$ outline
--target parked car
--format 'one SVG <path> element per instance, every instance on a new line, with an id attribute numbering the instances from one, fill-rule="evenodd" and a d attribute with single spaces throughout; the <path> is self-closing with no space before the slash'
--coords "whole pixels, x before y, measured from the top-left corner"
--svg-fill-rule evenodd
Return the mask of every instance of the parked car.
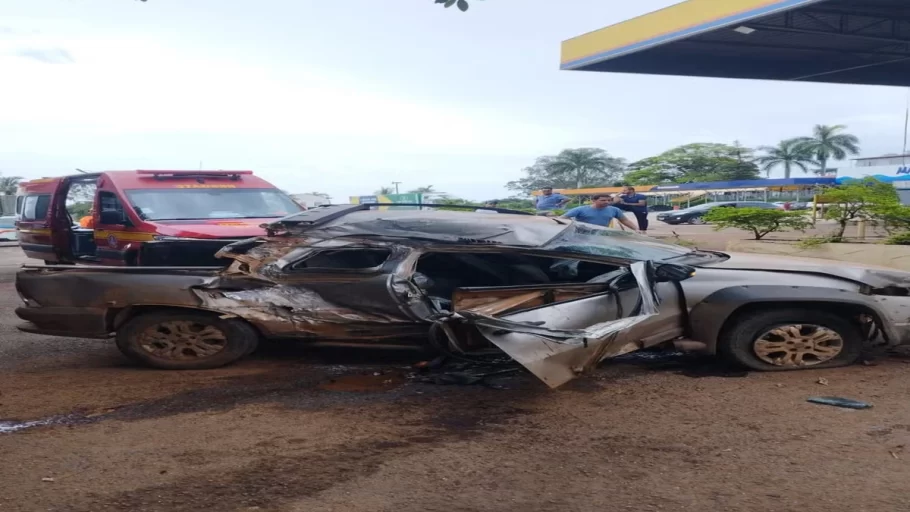
<path id="1" fill-rule="evenodd" d="M 0 216 L 0 241 L 15 241 L 19 238 L 16 229 L 16 216 Z"/>
<path id="2" fill-rule="evenodd" d="M 673 211 L 673 206 L 669 205 L 662 204 L 658 205 L 648 205 L 648 212 L 662 212 Z"/>
<path id="3" fill-rule="evenodd" d="M 657 220 L 662 221 L 668 224 L 675 225 L 686 223 L 691 224 L 705 224 L 704 215 L 713 208 L 755 208 L 778 209 L 780 208 L 773 203 L 750 201 L 741 201 L 739 202 L 723 202 L 707 203 L 681 210 L 666 213 L 662 213 L 657 216 Z"/>
<path id="4" fill-rule="evenodd" d="M 444 353 L 468 354 L 501 350 L 553 388 L 583 374 L 608 357 L 683 340 L 756 371 L 835 367 L 855 363 L 866 342 L 880 336 L 893 345 L 910 342 L 910 273 L 817 260 L 694 250 L 621 231 L 559 218 L 450 211 L 375 211 L 368 205 L 340 205 L 307 210 L 268 225 L 269 236 L 229 244 L 217 256 L 233 261 L 225 268 L 30 266 L 17 273 L 16 287 L 25 304 L 16 310 L 26 332 L 77 338 L 113 338 L 122 353 L 147 366 L 170 369 L 198 369 L 223 366 L 252 353 L 261 339 L 295 339 L 317 344 L 430 347 Z"/>
<path id="5" fill-rule="evenodd" d="M 781 209 L 788 209 L 792 211 L 806 210 L 809 209 L 809 203 L 803 202 L 792 201 L 788 202 L 773 202 L 774 205 Z M 787 207 L 787 203 L 789 203 L 789 208 Z"/>

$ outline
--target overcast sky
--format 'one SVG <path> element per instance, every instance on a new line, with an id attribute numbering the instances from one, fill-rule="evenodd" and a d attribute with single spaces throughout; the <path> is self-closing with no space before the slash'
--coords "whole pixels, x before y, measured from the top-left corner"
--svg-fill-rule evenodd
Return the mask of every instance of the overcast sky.
<path id="1" fill-rule="evenodd" d="M 845 124 L 862 139 L 865 157 L 901 150 L 906 91 L 896 88 L 637 76 L 559 71 L 560 41 L 676 2 L 669 0 L 472 0 L 468 14 L 434 5 L 432 0 L 95 0 L 0 0 L 0 174 L 32 177 L 69 174 L 74 169 L 198 169 L 252 169 L 278 186 L 293 192 L 326 191 L 338 201 L 400 180 L 404 188 L 426 185 L 473 200 L 508 195 L 503 186 L 537 157 L 569 147 L 600 147 L 632 161 L 684 143 L 740 141 L 747 145 L 773 144 L 783 138 L 808 134 L 814 124 Z"/>

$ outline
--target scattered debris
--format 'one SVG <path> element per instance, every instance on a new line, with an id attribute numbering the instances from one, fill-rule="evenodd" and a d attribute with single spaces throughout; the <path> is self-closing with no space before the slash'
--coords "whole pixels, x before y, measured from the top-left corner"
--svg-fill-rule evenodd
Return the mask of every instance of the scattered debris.
<path id="1" fill-rule="evenodd" d="M 868 409 L 873 407 L 871 404 L 864 402 L 838 397 L 812 397 L 806 400 L 811 403 L 834 406 L 837 407 L 853 409 Z"/>
<path id="2" fill-rule="evenodd" d="M 889 452 L 894 459 L 898 459 L 899 461 L 899 458 L 896 452 L 892 451 Z"/>
<path id="3" fill-rule="evenodd" d="M 50 477 L 46 477 L 41 479 L 43 483 L 44 482 L 55 482 L 55 479 Z"/>
<path id="4" fill-rule="evenodd" d="M 822 377 L 819 377 L 817 381 L 818 384 L 826 386 L 830 384 L 829 383 L 827 379 Z"/>

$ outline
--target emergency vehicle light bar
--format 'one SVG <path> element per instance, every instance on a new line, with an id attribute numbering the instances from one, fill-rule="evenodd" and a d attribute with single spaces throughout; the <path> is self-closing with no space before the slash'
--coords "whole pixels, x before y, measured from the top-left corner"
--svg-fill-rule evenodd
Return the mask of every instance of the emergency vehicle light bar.
<path id="1" fill-rule="evenodd" d="M 241 175 L 251 175 L 254 173 L 249 170 L 235 171 L 211 171 L 189 170 L 137 170 L 136 173 L 142 176 L 147 176 L 151 175 L 154 179 L 175 179 L 198 178 L 228 178 L 232 180 L 239 180 Z"/>

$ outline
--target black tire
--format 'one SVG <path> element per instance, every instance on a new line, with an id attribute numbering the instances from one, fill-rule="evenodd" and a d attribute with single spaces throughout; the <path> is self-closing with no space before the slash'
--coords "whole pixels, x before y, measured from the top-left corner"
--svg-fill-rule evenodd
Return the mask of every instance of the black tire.
<path id="1" fill-rule="evenodd" d="M 129 358 L 144 365 L 162 369 L 176 370 L 207 369 L 221 367 L 236 361 L 252 353 L 258 345 L 259 333 L 250 325 L 238 319 L 222 319 L 214 314 L 203 312 L 176 312 L 166 311 L 141 314 L 132 318 L 119 328 L 116 335 L 116 343 L 120 351 Z M 201 342 L 198 334 L 208 333 Z M 162 354 L 174 354 L 173 358 Z M 193 337 L 188 342 L 186 337 Z M 159 353 L 152 352 L 157 348 Z"/>
<path id="2" fill-rule="evenodd" d="M 850 365 L 856 362 L 864 349 L 865 341 L 860 327 L 847 318 L 815 309 L 781 309 L 764 310 L 742 314 L 731 320 L 719 337 L 717 349 L 720 355 L 731 362 L 754 370 L 765 371 L 782 371 L 831 368 Z M 772 364 L 761 358 L 757 352 L 756 347 L 760 337 L 775 328 L 789 325 L 804 325 L 804 333 L 810 333 L 814 330 L 811 326 L 816 326 L 830 330 L 837 334 L 841 340 L 840 352 L 826 360 L 817 359 L 813 354 L 804 366 L 791 366 L 780 364 Z"/>

